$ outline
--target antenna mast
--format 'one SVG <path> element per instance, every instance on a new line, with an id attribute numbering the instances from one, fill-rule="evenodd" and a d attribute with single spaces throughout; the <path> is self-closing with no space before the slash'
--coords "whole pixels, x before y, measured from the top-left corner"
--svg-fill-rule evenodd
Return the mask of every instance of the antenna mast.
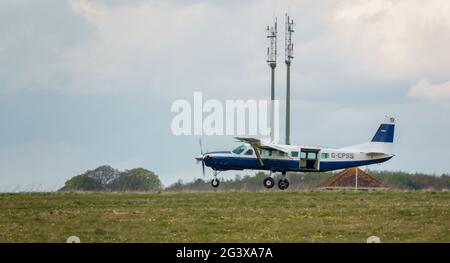
<path id="1" fill-rule="evenodd" d="M 286 133 L 285 135 L 286 145 L 290 145 L 290 68 L 291 62 L 293 58 L 293 51 L 292 34 L 294 31 L 294 23 L 292 19 L 286 14 L 285 35 L 285 62 L 287 67 L 286 94 Z"/>
<path id="2" fill-rule="evenodd" d="M 267 62 L 271 69 L 271 125 L 271 140 L 273 143 L 274 139 L 274 111 L 275 89 L 275 73 L 277 54 L 277 20 L 275 17 L 274 25 L 272 26 L 267 26 L 267 37 L 269 41 L 269 46 L 267 49 Z"/>

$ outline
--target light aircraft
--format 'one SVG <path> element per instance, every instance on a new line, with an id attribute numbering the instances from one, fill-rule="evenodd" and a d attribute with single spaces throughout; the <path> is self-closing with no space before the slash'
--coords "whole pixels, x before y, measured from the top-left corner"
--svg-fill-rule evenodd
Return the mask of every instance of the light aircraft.
<path id="1" fill-rule="evenodd" d="M 381 123 L 378 129 L 370 142 L 336 149 L 319 147 L 314 147 L 299 145 L 287 145 L 277 144 L 256 138 L 248 137 L 235 137 L 236 140 L 244 143 L 231 151 L 221 151 L 201 153 L 196 159 L 198 162 L 202 162 L 203 174 L 205 173 L 205 166 L 212 168 L 214 172 L 214 177 L 211 182 L 212 187 L 217 188 L 220 183 L 217 176 L 221 171 L 236 170 L 263 170 L 270 171 L 270 175 L 265 178 L 263 182 L 264 186 L 269 189 L 275 185 L 275 181 L 272 177 L 272 173 L 282 173 L 282 179 L 279 180 L 278 185 L 279 189 L 284 190 L 289 187 L 289 182 L 285 176 L 287 172 L 321 172 L 337 170 L 352 167 L 363 166 L 385 162 L 393 158 L 392 149 L 394 138 L 395 119 L 387 116 L 385 121 Z"/>

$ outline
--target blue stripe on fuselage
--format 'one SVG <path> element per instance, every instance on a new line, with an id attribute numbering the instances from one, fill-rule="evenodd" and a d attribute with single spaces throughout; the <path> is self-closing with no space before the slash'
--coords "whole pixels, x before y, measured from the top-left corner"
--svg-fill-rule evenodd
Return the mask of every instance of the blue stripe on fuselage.
<path id="1" fill-rule="evenodd" d="M 377 159 L 360 160 L 356 161 L 348 161 L 328 162 L 324 161 L 320 162 L 320 171 L 329 171 L 341 169 L 345 168 L 361 166 L 368 165 L 385 162 L 386 161 L 390 160 L 393 156 Z"/>
<path id="2" fill-rule="evenodd" d="M 233 157 L 217 156 L 210 156 L 205 162 L 206 166 L 210 167 L 216 170 L 243 170 L 247 169 L 252 170 L 270 170 L 275 172 L 294 171 L 300 172 L 305 171 L 311 171 L 304 169 L 299 169 L 299 160 L 291 160 L 263 159 L 264 166 L 260 166 L 259 161 L 255 158 L 246 158 L 231 156 Z M 332 162 L 328 161 L 320 161 L 320 168 L 319 172 L 329 171 L 352 167 L 361 166 L 385 162 L 386 161 L 392 158 L 392 156 L 383 158 L 353 161 L 336 161 Z"/>

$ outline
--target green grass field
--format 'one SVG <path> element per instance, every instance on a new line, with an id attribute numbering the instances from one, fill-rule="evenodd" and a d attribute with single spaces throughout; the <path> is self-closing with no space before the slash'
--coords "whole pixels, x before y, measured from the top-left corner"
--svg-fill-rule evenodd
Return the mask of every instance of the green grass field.
<path id="1" fill-rule="evenodd" d="M 380 236 L 382 242 L 450 242 L 450 192 L 394 192 L 390 191 L 368 192 L 339 191 L 333 192 L 318 191 L 304 192 L 275 192 L 266 192 L 148 193 L 56 193 L 0 194 L 0 242 L 64 242 L 70 235 L 76 235 L 84 242 L 365 242 L 368 236 L 375 235 Z"/>

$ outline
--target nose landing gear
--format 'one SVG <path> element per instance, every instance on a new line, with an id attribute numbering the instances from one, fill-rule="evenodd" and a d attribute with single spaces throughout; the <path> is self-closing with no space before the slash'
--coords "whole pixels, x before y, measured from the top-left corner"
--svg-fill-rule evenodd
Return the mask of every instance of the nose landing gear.
<path id="1" fill-rule="evenodd" d="M 219 187 L 220 183 L 219 178 L 218 180 L 217 176 L 219 172 L 215 171 L 214 170 L 214 175 L 213 175 L 214 177 L 211 182 L 211 186 L 214 188 L 215 188 Z"/>
<path id="2" fill-rule="evenodd" d="M 212 178 L 211 185 L 211 186 L 215 188 L 219 187 L 220 183 L 219 179 L 215 178 L 213 180 Z"/>

